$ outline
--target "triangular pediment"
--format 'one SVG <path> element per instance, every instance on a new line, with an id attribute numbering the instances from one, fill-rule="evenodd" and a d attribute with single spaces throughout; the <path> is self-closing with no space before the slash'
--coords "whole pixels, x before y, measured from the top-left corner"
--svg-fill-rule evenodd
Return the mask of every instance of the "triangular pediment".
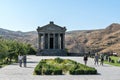
<path id="1" fill-rule="evenodd" d="M 66 30 L 66 28 L 64 27 L 59 26 L 55 24 L 52 22 L 50 22 L 50 23 L 44 26 L 40 27 L 38 27 L 37 31 L 40 32 L 65 32 Z"/>

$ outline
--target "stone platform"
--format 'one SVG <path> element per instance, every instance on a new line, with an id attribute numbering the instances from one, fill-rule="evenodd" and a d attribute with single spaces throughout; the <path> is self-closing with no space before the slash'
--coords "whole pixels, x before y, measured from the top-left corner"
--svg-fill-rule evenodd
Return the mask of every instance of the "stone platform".
<path id="1" fill-rule="evenodd" d="M 36 55 L 39 56 L 67 56 L 67 54 L 66 50 L 53 49 L 47 49 L 39 51 Z"/>

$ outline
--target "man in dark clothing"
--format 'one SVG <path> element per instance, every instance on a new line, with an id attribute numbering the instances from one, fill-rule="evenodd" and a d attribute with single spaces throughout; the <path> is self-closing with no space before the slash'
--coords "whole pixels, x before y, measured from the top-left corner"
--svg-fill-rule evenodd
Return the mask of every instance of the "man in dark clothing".
<path id="1" fill-rule="evenodd" d="M 23 58 L 24 67 L 26 67 L 26 61 L 27 63 L 26 59 L 26 55 L 24 55 Z"/>
<path id="2" fill-rule="evenodd" d="M 88 56 L 86 55 L 85 54 L 83 59 L 85 64 L 86 66 L 87 64 Z"/>
<path id="3" fill-rule="evenodd" d="M 104 60 L 104 56 L 102 54 L 100 61 L 101 59 L 100 65 L 103 65 Z"/>

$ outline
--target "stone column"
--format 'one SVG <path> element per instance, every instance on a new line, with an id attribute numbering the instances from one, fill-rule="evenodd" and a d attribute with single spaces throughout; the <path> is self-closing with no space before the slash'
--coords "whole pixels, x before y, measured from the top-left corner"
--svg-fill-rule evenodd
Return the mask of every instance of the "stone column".
<path id="1" fill-rule="evenodd" d="M 56 41 L 57 46 L 57 49 L 59 49 L 59 41 L 58 32 L 56 37 L 57 41 L 56 39 L 57 43 Z"/>
<path id="2" fill-rule="evenodd" d="M 63 49 L 65 49 L 65 33 L 63 33 Z"/>
<path id="3" fill-rule="evenodd" d="M 55 49 L 55 33 L 53 33 L 53 49 Z"/>
<path id="4" fill-rule="evenodd" d="M 45 33 L 43 33 L 43 49 L 45 49 Z"/>
<path id="5" fill-rule="evenodd" d="M 50 49 L 50 34 L 48 32 L 48 49 Z"/>
<path id="6" fill-rule="evenodd" d="M 58 33 L 58 49 L 61 49 L 61 39 L 60 41 L 61 37 L 60 39 L 60 33 Z"/>
<path id="7" fill-rule="evenodd" d="M 38 34 L 39 46 L 39 51 L 41 48 L 41 34 Z"/>
<path id="8" fill-rule="evenodd" d="M 63 49 L 63 34 L 61 34 L 61 49 Z"/>
<path id="9" fill-rule="evenodd" d="M 55 34 L 55 49 L 58 49 L 58 34 Z"/>
<path id="10" fill-rule="evenodd" d="M 49 33 L 45 34 L 45 49 L 48 49 L 48 34 Z"/>

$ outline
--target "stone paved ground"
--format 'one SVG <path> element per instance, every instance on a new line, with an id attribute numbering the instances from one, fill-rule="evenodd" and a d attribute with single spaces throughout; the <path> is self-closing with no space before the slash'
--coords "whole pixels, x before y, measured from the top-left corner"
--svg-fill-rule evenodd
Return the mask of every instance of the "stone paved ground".
<path id="1" fill-rule="evenodd" d="M 43 57 L 37 56 L 27 56 L 28 63 L 27 64 L 27 68 L 22 67 L 22 68 L 19 67 L 17 63 L 11 64 L 13 65 L 5 66 L 5 67 L 0 69 L 0 80 L 120 80 L 120 68 L 118 67 L 116 67 L 108 65 L 100 66 L 96 66 L 93 64 L 93 60 L 90 58 L 89 57 L 88 65 L 94 67 L 98 70 L 99 75 L 57 75 L 53 76 L 55 75 L 49 76 L 51 75 L 47 76 L 41 76 L 33 75 L 33 72 L 34 68 L 38 63 L 41 59 L 52 58 L 56 58 L 54 57 L 45 57 L 41 56 Z M 60 58 L 72 59 L 81 63 L 83 63 L 83 58 L 81 57 L 62 57 Z"/>

